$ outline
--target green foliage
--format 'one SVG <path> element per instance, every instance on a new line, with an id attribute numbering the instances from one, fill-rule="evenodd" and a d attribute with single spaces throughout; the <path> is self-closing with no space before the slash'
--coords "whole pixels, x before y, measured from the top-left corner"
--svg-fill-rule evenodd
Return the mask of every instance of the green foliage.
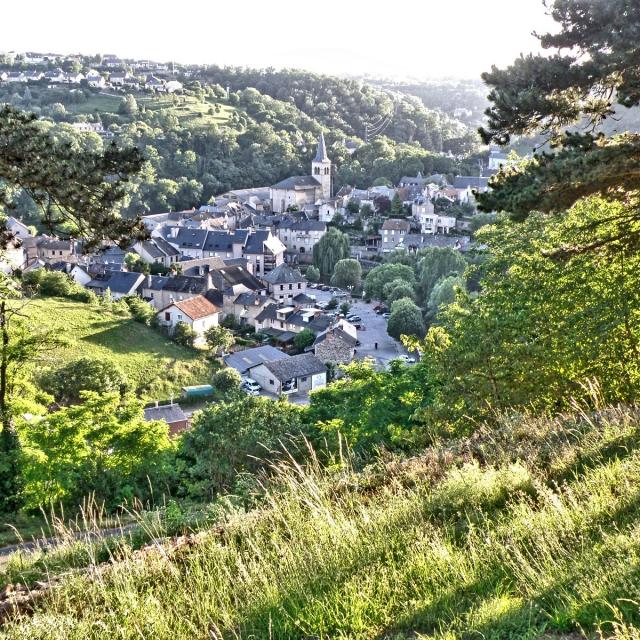
<path id="1" fill-rule="evenodd" d="M 144 499 L 155 489 L 163 489 L 162 483 L 168 473 L 167 456 L 171 450 L 167 425 L 161 422 L 145 422 L 141 403 L 128 396 L 124 402 L 118 393 L 101 395 L 87 391 L 82 397 L 82 404 L 53 412 L 23 430 L 20 435 L 24 441 L 25 455 L 23 474 L 27 507 L 33 509 L 58 503 L 76 509 L 91 493 L 98 504 L 104 502 L 111 508 L 133 498 Z"/>
<path id="2" fill-rule="evenodd" d="M 137 296 L 128 296 L 124 299 L 130 311 L 132 316 L 136 321 L 149 326 L 155 326 L 157 323 L 157 310 L 149 303 Z"/>
<path id="3" fill-rule="evenodd" d="M 22 284 L 28 290 L 32 292 L 36 292 L 43 296 L 50 296 L 63 297 L 82 302 L 91 302 L 95 301 L 95 294 L 85 289 L 74 281 L 71 277 L 64 273 L 59 271 L 48 271 L 44 269 L 31 270 L 22 276 Z"/>
<path id="4" fill-rule="evenodd" d="M 439 280 L 450 275 L 463 275 L 467 266 L 467 262 L 460 252 L 448 247 L 446 248 L 432 248 L 426 249 L 420 252 L 420 257 L 417 264 L 416 269 L 420 299 L 427 303 L 434 287 Z"/>
<path id="5" fill-rule="evenodd" d="M 348 258 L 350 255 L 350 245 L 348 236 L 332 226 L 327 232 L 313 248 L 313 262 L 315 267 L 319 270 L 321 277 L 327 279 L 333 275 L 336 264 L 341 260 Z"/>
<path id="6" fill-rule="evenodd" d="M 225 367 L 215 373 L 212 379 L 212 384 L 215 390 L 220 392 L 226 394 L 238 389 L 242 379 L 240 374 L 237 370 L 230 367 Z"/>
<path id="7" fill-rule="evenodd" d="M 339 309 L 341 314 L 343 315 L 347 315 L 351 307 L 351 304 L 347 301 L 345 301 L 340 304 Z"/>
<path id="8" fill-rule="evenodd" d="M 338 261 L 335 266 L 331 280 L 331 285 L 341 288 L 351 290 L 360 285 L 362 274 L 362 269 L 358 260 L 347 258 Z"/>
<path id="9" fill-rule="evenodd" d="M 173 327 L 172 338 L 178 345 L 189 348 L 193 348 L 197 337 L 195 330 L 188 324 L 184 322 L 179 322 Z"/>
<path id="10" fill-rule="evenodd" d="M 204 335 L 208 348 L 215 353 L 221 352 L 224 353 L 228 351 L 234 343 L 234 337 L 230 330 L 226 329 L 224 326 L 219 326 L 215 325 L 206 330 Z"/>
<path id="11" fill-rule="evenodd" d="M 638 258 L 620 245 L 612 255 L 608 249 L 578 255 L 568 261 L 558 261 L 554 256 L 554 247 L 592 241 L 608 235 L 616 217 L 624 216 L 625 206 L 592 199 L 575 205 L 562 219 L 547 219 L 543 214 L 534 214 L 520 225 L 507 222 L 480 230 L 480 241 L 488 247 L 487 260 L 477 267 L 481 272 L 481 296 L 463 297 L 440 314 L 441 329 L 434 330 L 429 340 L 439 366 L 443 387 L 442 402 L 447 414 L 457 416 L 483 413 L 490 407 L 532 406 L 538 409 L 559 409 L 569 403 L 572 396 L 590 401 L 589 382 L 597 379 L 601 396 L 608 402 L 634 402 L 640 386 L 640 372 L 636 355 L 639 342 Z"/>
<path id="12" fill-rule="evenodd" d="M 399 278 L 387 283 L 383 286 L 383 294 L 382 298 L 386 303 L 390 305 L 397 300 L 405 297 L 415 301 L 415 294 L 414 287 L 409 283 Z"/>
<path id="13" fill-rule="evenodd" d="M 122 100 L 118 108 L 118 113 L 129 116 L 134 116 L 138 111 L 138 105 L 133 95 L 127 94 Z"/>
<path id="14" fill-rule="evenodd" d="M 183 435 L 178 455 L 184 487 L 191 497 L 201 499 L 211 499 L 220 491 L 233 488 L 237 475 L 249 472 L 254 473 L 267 467 L 273 455 L 272 449 L 280 449 L 280 440 L 300 431 L 302 409 L 285 401 L 276 401 L 266 398 L 249 396 L 242 394 L 228 402 L 211 404 L 194 416 L 192 428 Z"/>
<path id="15" fill-rule="evenodd" d="M 420 308 L 409 298 L 401 298 L 393 303 L 390 308 L 390 316 L 388 320 L 387 331 L 394 338 L 399 339 L 403 336 L 418 337 L 424 336 L 425 328 Z"/>
<path id="16" fill-rule="evenodd" d="M 464 279 L 459 276 L 447 276 L 440 279 L 433 288 L 429 297 L 427 308 L 433 318 L 443 306 L 453 303 L 455 300 L 457 291 L 466 291 L 466 284 Z"/>
<path id="17" fill-rule="evenodd" d="M 88 357 L 83 357 L 64 366 L 44 373 L 40 380 L 40 385 L 60 403 L 69 404 L 79 402 L 84 391 L 98 393 L 98 394 L 115 393 L 122 395 L 127 391 L 129 384 L 125 375 L 113 362 L 96 360 Z"/>
<path id="18" fill-rule="evenodd" d="M 367 275 L 365 279 L 364 290 L 366 296 L 373 299 L 383 299 L 385 285 L 396 280 L 400 280 L 412 286 L 415 282 L 414 269 L 404 264 L 394 263 L 383 264 L 373 268 Z"/>
<path id="19" fill-rule="evenodd" d="M 320 273 L 319 269 L 312 265 L 310 265 L 305 272 L 305 276 L 308 281 L 315 283 L 319 282 L 320 278 Z"/>
<path id="20" fill-rule="evenodd" d="M 42 209 L 42 223 L 51 231 L 60 231 L 62 227 L 71 227 L 77 235 L 86 237 L 86 249 L 94 247 L 106 239 L 123 242 L 144 233 L 140 220 L 126 219 L 116 215 L 116 208 L 125 195 L 127 181 L 141 169 L 142 157 L 137 148 L 114 144 L 98 151 L 75 147 L 70 143 L 53 137 L 33 114 L 26 114 L 6 104 L 0 111 L 0 176 L 9 186 L 23 189 Z M 5 189 L 0 192 L 0 205 L 10 206 Z"/>
<path id="21" fill-rule="evenodd" d="M 338 304 L 338 299 L 334 297 L 333 297 L 327 302 L 326 309 L 329 310 L 333 310 L 337 308 L 339 303 Z"/>
<path id="22" fill-rule="evenodd" d="M 294 337 L 294 346 L 299 352 L 303 352 L 305 349 L 313 344 L 315 340 L 315 334 L 310 328 L 305 328 Z"/>
<path id="23" fill-rule="evenodd" d="M 421 407 L 429 405 L 433 394 L 426 366 L 420 363 L 413 367 L 407 367 L 394 363 L 390 371 L 377 371 L 370 361 L 352 362 L 344 368 L 345 376 L 312 394 L 309 407 L 304 417 L 310 433 L 316 433 L 319 443 L 328 438 L 332 447 L 338 449 L 338 436 L 344 436 L 348 444 L 364 455 L 369 454 L 374 446 L 381 445 L 394 449 L 409 449 L 423 443 L 420 423 L 418 419 Z"/>

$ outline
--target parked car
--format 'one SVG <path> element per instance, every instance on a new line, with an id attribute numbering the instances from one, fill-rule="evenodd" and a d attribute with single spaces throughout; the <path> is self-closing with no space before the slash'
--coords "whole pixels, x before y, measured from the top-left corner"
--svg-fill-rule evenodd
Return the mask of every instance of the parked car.
<path id="1" fill-rule="evenodd" d="M 383 318 L 388 320 L 389 319 L 391 314 L 388 312 L 386 312 L 382 314 L 382 316 Z"/>
<path id="2" fill-rule="evenodd" d="M 413 364 L 416 362 L 415 358 L 404 354 L 400 355 L 397 359 L 405 363 L 406 364 Z"/>
<path id="3" fill-rule="evenodd" d="M 250 378 L 245 378 L 239 387 L 249 395 L 256 396 L 258 395 L 262 388 L 256 381 Z"/>
<path id="4" fill-rule="evenodd" d="M 346 319 L 350 322 L 353 323 L 361 322 L 362 320 L 363 319 L 359 316 L 355 314 L 349 314 Z"/>
<path id="5" fill-rule="evenodd" d="M 297 386 L 294 380 L 290 380 L 283 383 L 282 388 L 282 393 L 292 393 L 296 391 L 297 391 Z"/>

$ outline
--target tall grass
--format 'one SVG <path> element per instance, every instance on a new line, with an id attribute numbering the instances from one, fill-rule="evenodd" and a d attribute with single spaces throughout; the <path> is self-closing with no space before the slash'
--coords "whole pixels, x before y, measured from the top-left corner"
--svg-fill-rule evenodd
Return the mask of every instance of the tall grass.
<path id="1" fill-rule="evenodd" d="M 609 635 L 627 640 L 637 639 L 640 620 L 640 457 L 637 410 L 612 408 L 593 416 L 585 414 L 540 421 L 526 416 L 506 419 L 496 428 L 409 460 L 388 460 L 355 474 L 347 463 L 328 472 L 312 460 L 304 469 L 292 460 L 279 463 L 258 507 L 244 514 L 232 509 L 221 513 L 218 526 L 179 544 L 172 540 L 137 551 L 113 551 L 110 562 L 83 573 L 68 575 L 31 617 L 19 619 L 4 628 L 3 637 L 15 639 L 156 638 L 160 639 L 309 638 L 538 638 L 571 632 Z"/>

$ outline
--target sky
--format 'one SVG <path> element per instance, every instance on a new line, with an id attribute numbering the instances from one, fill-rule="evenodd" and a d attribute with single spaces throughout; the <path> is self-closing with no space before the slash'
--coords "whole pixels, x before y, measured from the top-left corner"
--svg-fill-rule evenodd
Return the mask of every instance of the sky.
<path id="1" fill-rule="evenodd" d="M 395 3 L 370 0 L 113 0 L 107 2 L 89 2 L 85 0 L 31 0 L 20 2 L 3 2 L 0 51 L 30 51 L 62 53 L 112 53 L 120 56 L 166 61 L 259 67 L 292 67 L 339 75 L 362 74 L 387 77 L 439 78 L 446 77 L 474 78 L 493 64 L 504 67 L 519 54 L 540 50 L 532 31 L 547 31 L 551 25 L 540 0 L 412 0 Z"/>

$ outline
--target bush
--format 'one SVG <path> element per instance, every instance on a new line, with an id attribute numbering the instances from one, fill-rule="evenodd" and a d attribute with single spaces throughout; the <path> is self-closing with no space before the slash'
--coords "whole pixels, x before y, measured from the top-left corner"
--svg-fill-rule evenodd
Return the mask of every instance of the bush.
<path id="1" fill-rule="evenodd" d="M 305 328 L 299 333 L 294 337 L 294 345 L 298 351 L 303 352 L 305 349 L 313 344 L 315 340 L 315 333 L 311 329 Z"/>
<path id="2" fill-rule="evenodd" d="M 194 347 L 195 341 L 197 335 L 191 326 L 184 322 L 178 322 L 174 328 L 172 336 L 173 340 L 179 345 L 187 347 Z"/>
<path id="3" fill-rule="evenodd" d="M 123 299 L 127 305 L 134 319 L 138 322 L 151 326 L 156 318 L 156 309 L 149 303 L 136 296 L 128 296 Z"/>
<path id="4" fill-rule="evenodd" d="M 237 370 L 230 367 L 226 367 L 215 373 L 212 379 L 212 383 L 215 389 L 223 393 L 228 393 L 228 392 L 238 388 L 242 380 L 240 373 Z"/>
<path id="5" fill-rule="evenodd" d="M 81 391 L 89 391 L 101 394 L 116 392 L 122 395 L 127 391 L 129 384 L 126 376 L 113 362 L 96 360 L 91 358 L 85 357 L 69 363 L 56 370 L 45 373 L 41 378 L 40 383 L 43 389 L 54 396 L 57 401 L 64 404 L 79 403 Z"/>

